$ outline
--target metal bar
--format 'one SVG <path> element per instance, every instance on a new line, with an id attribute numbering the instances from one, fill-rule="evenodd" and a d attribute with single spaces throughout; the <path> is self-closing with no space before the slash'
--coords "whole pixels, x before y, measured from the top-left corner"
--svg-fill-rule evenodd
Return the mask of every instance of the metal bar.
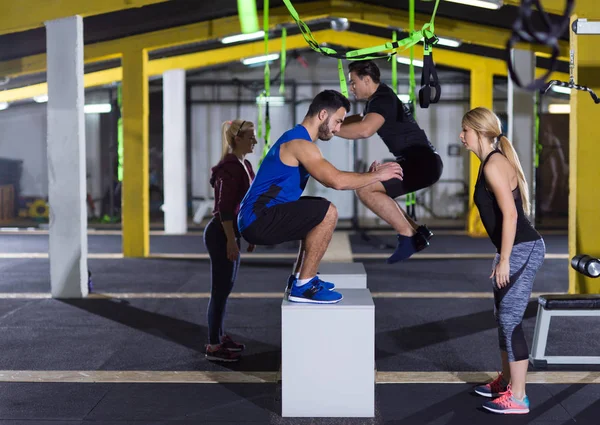
<path id="1" fill-rule="evenodd" d="M 591 22 L 584 18 L 579 18 L 573 22 L 572 27 L 573 32 L 578 35 L 600 35 L 600 21 Z"/>

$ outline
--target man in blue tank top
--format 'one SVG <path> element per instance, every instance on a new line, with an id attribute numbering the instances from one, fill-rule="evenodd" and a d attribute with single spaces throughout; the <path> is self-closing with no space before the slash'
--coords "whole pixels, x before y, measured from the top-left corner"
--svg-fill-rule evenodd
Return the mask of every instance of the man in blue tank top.
<path id="1" fill-rule="evenodd" d="M 270 149 L 264 159 L 253 182 L 241 203 L 238 224 L 241 234 L 247 242 L 257 245 L 274 245 L 289 241 L 301 240 L 301 244 L 294 271 L 288 280 L 289 300 L 296 302 L 319 303 L 336 303 L 342 299 L 342 295 L 334 290 L 334 284 L 318 279 L 317 271 L 321 260 L 330 242 L 337 223 L 337 210 L 331 202 L 321 197 L 301 197 L 308 180 L 311 176 L 325 186 L 340 190 L 353 190 L 393 178 L 402 178 L 401 167 L 396 163 L 386 164 L 366 173 L 343 172 L 336 168 L 324 158 L 315 143 L 317 139 L 328 141 L 338 132 L 350 105 L 349 101 L 337 91 L 325 90 L 314 98 L 302 123 L 284 133 Z"/>

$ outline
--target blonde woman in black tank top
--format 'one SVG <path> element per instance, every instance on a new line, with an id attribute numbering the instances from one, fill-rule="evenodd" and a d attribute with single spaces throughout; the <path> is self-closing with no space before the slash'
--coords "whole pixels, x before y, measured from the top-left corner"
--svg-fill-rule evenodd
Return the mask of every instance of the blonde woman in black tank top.
<path id="1" fill-rule="evenodd" d="M 502 361 L 502 372 L 493 382 L 476 386 L 475 393 L 496 399 L 483 404 L 484 409 L 503 414 L 521 414 L 529 412 L 529 402 L 525 389 L 529 352 L 522 328 L 522 320 L 531 294 L 535 276 L 542 264 L 545 256 L 545 246 L 542 238 L 529 221 L 529 198 L 528 187 L 517 154 L 509 140 L 502 134 L 500 120 L 493 112 L 485 108 L 475 108 L 463 116 L 460 138 L 466 149 L 471 151 L 482 161 L 474 194 L 474 201 L 479 211 L 482 222 L 497 251 L 492 267 L 491 277 L 494 294 L 494 313 L 498 326 L 498 335 Z"/>

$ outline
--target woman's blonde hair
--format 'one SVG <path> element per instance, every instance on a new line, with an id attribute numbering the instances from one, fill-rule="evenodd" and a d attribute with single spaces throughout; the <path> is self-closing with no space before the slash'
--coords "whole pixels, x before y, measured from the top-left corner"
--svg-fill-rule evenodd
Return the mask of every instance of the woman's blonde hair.
<path id="1" fill-rule="evenodd" d="M 483 139 L 489 139 L 505 156 L 516 171 L 518 179 L 518 186 L 520 190 L 524 212 L 528 215 L 530 212 L 530 204 L 528 187 L 522 167 L 516 151 L 507 137 L 502 134 L 501 122 L 497 115 L 489 109 L 482 107 L 478 107 L 471 110 L 465 114 L 462 120 L 462 125 L 472 129 L 478 134 L 480 145 Z"/>
<path id="2" fill-rule="evenodd" d="M 221 160 L 228 154 L 232 152 L 235 147 L 235 137 L 239 135 L 243 131 L 247 130 L 254 126 L 252 122 L 238 119 L 231 121 L 226 121 L 222 123 L 222 151 Z"/>

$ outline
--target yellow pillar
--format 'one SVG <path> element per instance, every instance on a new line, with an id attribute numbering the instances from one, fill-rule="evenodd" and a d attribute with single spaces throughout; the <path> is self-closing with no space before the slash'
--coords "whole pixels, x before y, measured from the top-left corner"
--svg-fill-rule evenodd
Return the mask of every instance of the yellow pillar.
<path id="1" fill-rule="evenodd" d="M 479 106 L 493 109 L 493 75 L 491 71 L 484 66 L 482 66 L 471 70 L 471 83 L 470 87 L 471 109 Z M 474 188 L 477 180 L 480 162 L 476 155 L 471 152 L 469 155 L 470 172 L 469 185 L 469 208 L 467 222 L 467 232 L 469 236 L 476 237 L 488 236 L 482 223 L 478 210 L 473 201 Z"/>
<path id="2" fill-rule="evenodd" d="M 122 87 L 123 123 L 123 178 L 122 201 L 122 234 L 123 253 L 125 257 L 147 257 L 149 253 L 149 150 L 148 131 L 148 56 L 146 50 L 123 51 L 122 63 L 123 73 Z"/>
<path id="3" fill-rule="evenodd" d="M 599 222 L 600 212 L 600 173 L 598 169 L 598 159 L 600 155 L 600 143 L 598 137 L 598 118 L 600 114 L 600 104 L 595 104 L 587 92 L 572 90 L 570 104 L 571 108 L 570 119 L 570 171 L 569 184 L 570 188 L 569 201 L 569 259 L 578 254 L 586 254 L 600 258 L 600 226 Z M 598 35 L 577 35 L 570 31 L 571 48 L 575 57 L 574 78 L 576 83 L 592 88 L 596 94 L 600 94 L 600 57 L 597 52 Z M 569 267 L 569 293 L 600 293 L 600 279 L 587 278 Z M 596 0 L 576 0 L 576 15 L 570 19 L 586 18 L 590 21 L 600 21 L 600 11 Z"/>

